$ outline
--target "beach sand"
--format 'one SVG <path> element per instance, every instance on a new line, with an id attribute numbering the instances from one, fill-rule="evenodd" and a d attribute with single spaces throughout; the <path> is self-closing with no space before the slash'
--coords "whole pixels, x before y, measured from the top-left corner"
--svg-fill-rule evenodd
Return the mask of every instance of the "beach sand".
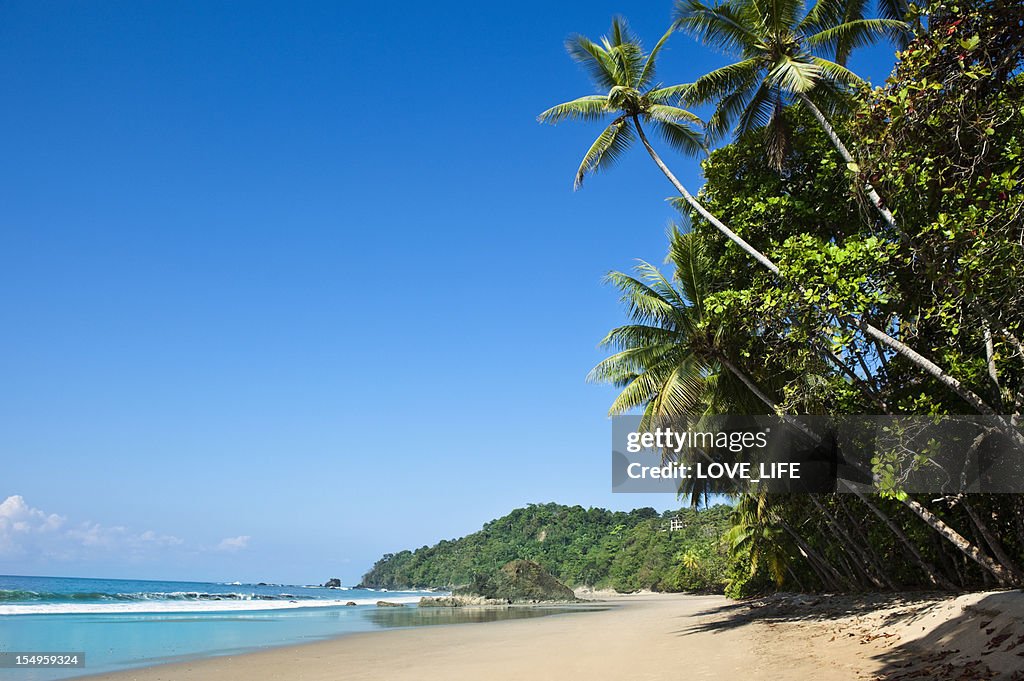
<path id="1" fill-rule="evenodd" d="M 716 595 L 642 594 L 608 599 L 609 610 L 479 624 L 425 627 L 353 635 L 333 640 L 91 677 L 116 681 L 249 681 L 292 680 L 299 681 L 370 680 L 407 681 L 616 680 L 720 679 L 729 680 L 817 681 L 915 678 L 930 679 L 1016 678 L 1015 669 L 1024 669 L 1024 658 L 1008 647 L 1023 634 L 1020 617 L 1024 612 L 1020 592 L 937 598 L 782 596 L 741 604 Z M 983 660 L 999 662 L 999 676 L 984 675 L 975 662 L 992 642 L 1007 633 Z"/>

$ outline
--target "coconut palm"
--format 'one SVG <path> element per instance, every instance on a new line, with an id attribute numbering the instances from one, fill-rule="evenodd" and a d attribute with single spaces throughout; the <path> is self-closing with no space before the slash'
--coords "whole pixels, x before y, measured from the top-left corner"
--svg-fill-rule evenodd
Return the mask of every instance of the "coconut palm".
<path id="1" fill-rule="evenodd" d="M 566 48 L 571 57 L 586 68 L 594 84 L 607 93 L 583 96 L 548 109 L 539 115 L 538 121 L 556 124 L 564 120 L 602 120 L 612 116 L 612 120 L 587 151 L 576 173 L 574 187 L 579 190 L 586 175 L 609 166 L 635 141 L 634 132 L 654 162 L 694 210 L 761 264 L 778 274 L 778 267 L 705 209 L 674 175 L 650 143 L 643 126 L 651 123 L 671 147 L 690 155 L 704 151 L 703 136 L 696 126 L 701 124 L 700 118 L 690 112 L 672 105 L 690 85 L 650 86 L 654 81 L 658 54 L 673 31 L 667 32 L 649 53 L 645 52 L 639 40 L 632 34 L 624 18 L 614 17 L 609 35 L 595 42 L 581 35 L 573 35 L 566 42 Z"/>
<path id="2" fill-rule="evenodd" d="M 651 430 L 660 418 L 698 417 L 734 413 L 757 413 L 766 407 L 813 439 L 814 435 L 782 412 L 782 406 L 731 356 L 725 331 L 706 313 L 705 300 L 718 287 L 712 276 L 715 270 L 706 254 L 700 233 L 672 231 L 669 258 L 675 269 L 674 284 L 654 266 L 641 261 L 636 277 L 615 271 L 607 277 L 621 292 L 632 323 L 612 330 L 600 345 L 618 350 L 591 370 L 587 380 L 613 384 L 622 389 L 609 410 L 611 416 L 643 408 L 642 429 Z M 898 500 L 945 539 L 1004 584 L 1017 584 L 1016 577 L 1008 568 L 995 561 L 915 499 L 904 495 Z M 683 480 L 679 491 L 695 503 L 713 493 L 735 493 L 743 490 L 727 481 Z M 915 561 L 938 585 L 945 585 L 932 565 L 926 563 L 896 526 L 852 484 L 849 488 L 896 533 L 897 538 L 908 547 Z M 837 579 L 837 573 L 809 558 L 822 580 Z M 798 533 L 782 525 L 798 544 L 802 542 Z"/>
<path id="3" fill-rule="evenodd" d="M 642 409 L 641 429 L 652 430 L 662 418 L 699 420 L 703 416 L 733 413 L 761 413 L 768 398 L 730 354 L 723 329 L 706 314 L 704 302 L 713 288 L 707 277 L 712 270 L 699 234 L 691 232 L 685 234 L 676 229 L 672 233 L 669 259 L 675 267 L 675 281 L 671 281 L 655 266 L 642 261 L 636 268 L 636 276 L 614 271 L 606 279 L 620 290 L 632 323 L 613 329 L 601 342 L 601 346 L 617 350 L 589 372 L 588 380 L 616 385 L 621 390 L 608 410 L 611 416 Z M 681 489 L 694 503 L 712 493 L 734 493 L 740 490 L 732 484 L 712 489 L 705 481 L 687 480 Z"/>
<path id="4" fill-rule="evenodd" d="M 717 102 L 716 108 L 707 125 L 710 136 L 719 137 L 731 130 L 739 134 L 762 127 L 768 135 L 769 160 L 780 169 L 786 153 L 788 135 L 781 112 L 785 106 L 796 100 L 809 109 L 851 170 L 858 173 L 858 165 L 822 110 L 834 111 L 842 107 L 845 93 L 864 82 L 842 64 L 851 50 L 906 29 L 906 23 L 896 18 L 863 18 L 864 0 L 817 0 L 806 12 L 804 0 L 726 0 L 711 7 L 700 0 L 677 0 L 674 27 L 737 57 L 737 61 L 701 76 L 686 93 L 686 101 L 693 103 Z M 870 182 L 864 185 L 870 200 L 891 228 L 900 231 L 894 218 Z M 827 59 L 822 54 L 835 54 L 835 61 Z"/>
<path id="5" fill-rule="evenodd" d="M 584 96 L 558 105 L 540 114 L 538 121 L 555 124 L 567 119 L 598 120 L 613 116 L 612 120 L 586 152 L 575 177 L 574 188 L 580 189 L 587 174 L 608 167 L 635 140 L 634 131 L 643 137 L 643 125 L 649 124 L 658 131 L 669 146 L 688 155 L 698 154 L 704 149 L 699 117 L 670 103 L 678 100 L 685 85 L 664 87 L 654 84 L 657 57 L 672 31 L 667 32 L 649 53 L 645 53 L 640 42 L 631 32 L 624 18 L 614 17 L 609 34 L 596 43 L 581 35 L 573 35 L 566 42 L 566 48 L 572 58 L 586 68 L 594 84 L 607 93 Z"/>
<path id="6" fill-rule="evenodd" d="M 763 253 L 755 248 L 704 207 L 675 176 L 654 149 L 647 137 L 643 125 L 650 121 L 676 149 L 694 151 L 699 148 L 699 135 L 692 126 L 699 120 L 691 113 L 663 102 L 676 100 L 693 85 L 680 85 L 648 89 L 654 77 L 657 56 L 671 33 L 666 33 L 648 55 L 630 32 L 624 20 L 615 18 L 609 35 L 597 43 L 578 35 L 570 37 L 566 44 L 570 56 L 585 66 L 596 85 L 607 90 L 607 94 L 588 95 L 553 107 L 539 115 L 539 121 L 553 123 L 565 120 L 597 120 L 614 117 L 585 155 L 576 176 L 577 189 L 587 173 L 606 167 L 622 154 L 632 141 L 634 131 L 651 158 L 693 211 L 699 215 L 761 265 L 778 277 L 782 276 L 779 267 Z M 995 410 L 974 392 L 939 366 L 904 343 L 860 318 L 845 314 L 841 320 L 887 347 L 942 383 L 983 414 L 995 414 Z"/>

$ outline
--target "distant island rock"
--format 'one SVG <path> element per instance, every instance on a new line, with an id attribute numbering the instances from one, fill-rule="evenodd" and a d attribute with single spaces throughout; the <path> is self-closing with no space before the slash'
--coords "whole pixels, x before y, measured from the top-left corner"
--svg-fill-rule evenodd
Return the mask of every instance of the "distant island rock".
<path id="1" fill-rule="evenodd" d="M 455 590 L 452 596 L 480 598 L 508 603 L 570 602 L 577 600 L 573 591 L 554 577 L 539 564 L 528 560 L 513 560 L 492 574 L 479 574 L 475 576 L 472 584 Z"/>
<path id="2" fill-rule="evenodd" d="M 342 584 L 340 578 L 332 578 L 323 584 L 323 587 L 328 588 L 336 588 L 341 587 Z"/>

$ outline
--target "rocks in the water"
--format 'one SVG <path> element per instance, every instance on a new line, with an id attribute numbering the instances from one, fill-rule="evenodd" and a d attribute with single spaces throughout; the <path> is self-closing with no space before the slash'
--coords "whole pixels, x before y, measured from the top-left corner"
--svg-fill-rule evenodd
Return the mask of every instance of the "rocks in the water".
<path id="1" fill-rule="evenodd" d="M 376 602 L 376 607 L 404 607 L 404 604 L 391 602 L 381 600 Z"/>
<path id="2" fill-rule="evenodd" d="M 508 605 L 511 603 L 506 599 L 494 599 L 475 596 L 448 596 L 444 597 L 422 597 L 419 602 L 419 607 L 451 607 Z"/>
<path id="3" fill-rule="evenodd" d="M 344 605 L 349 606 L 357 606 L 357 603 L 353 601 L 349 601 Z"/>
<path id="4" fill-rule="evenodd" d="M 560 582 L 537 563 L 525 560 L 512 560 L 495 573 L 487 575 L 476 575 L 472 584 L 455 590 L 453 595 L 478 597 L 514 603 L 547 602 L 567 602 L 576 600 L 572 590 Z"/>
<path id="5" fill-rule="evenodd" d="M 323 587 L 328 588 L 336 588 L 341 587 L 342 584 L 340 578 L 332 578 L 323 584 Z"/>

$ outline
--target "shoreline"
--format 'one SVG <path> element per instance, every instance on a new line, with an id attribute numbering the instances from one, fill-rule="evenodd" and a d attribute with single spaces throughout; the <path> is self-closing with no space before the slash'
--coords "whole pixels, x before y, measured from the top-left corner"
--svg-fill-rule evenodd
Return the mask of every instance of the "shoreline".
<path id="1" fill-rule="evenodd" d="M 679 594 L 592 595 L 580 605 L 599 606 L 601 610 L 492 622 L 486 624 L 414 627 L 375 631 L 239 654 L 191 660 L 76 678 L 92 681 L 184 681 L 302 679 L 306 681 L 353 680 L 435 681 L 544 679 L 603 681 L 616 679 L 676 679 L 682 674 L 695 679 L 760 679 L 776 681 L 826 681 L 919 678 L 923 669 L 935 672 L 932 678 L 1020 679 L 1014 671 L 1024 667 L 1024 615 L 1024 592 L 1007 591 L 966 594 L 783 595 L 741 603 L 720 596 Z"/>

